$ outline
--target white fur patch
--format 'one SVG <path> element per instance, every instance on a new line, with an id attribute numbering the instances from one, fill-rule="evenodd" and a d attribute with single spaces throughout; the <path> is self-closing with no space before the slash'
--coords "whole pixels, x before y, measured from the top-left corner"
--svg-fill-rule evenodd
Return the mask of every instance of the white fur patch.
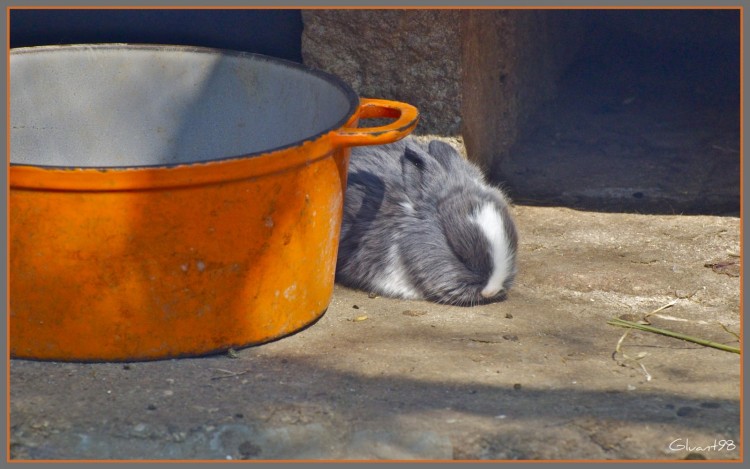
<path id="1" fill-rule="evenodd" d="M 493 269 L 489 279 L 481 292 L 482 296 L 486 298 L 490 298 L 496 295 L 502 290 L 504 282 L 511 274 L 512 264 L 511 262 L 512 250 L 505 232 L 504 225 L 504 221 L 501 214 L 497 211 L 492 203 L 487 203 L 481 207 L 471 216 L 471 220 L 478 225 L 489 241 L 492 260 Z"/>
<path id="2" fill-rule="evenodd" d="M 379 275 L 383 276 L 374 280 L 373 284 L 378 288 L 386 295 L 415 300 L 422 299 L 421 295 L 417 291 L 409 280 L 408 276 L 398 252 L 398 248 L 394 243 L 389 250 L 384 271 Z"/>
<path id="3" fill-rule="evenodd" d="M 409 202 L 400 202 L 399 206 L 400 205 L 406 214 L 410 215 L 414 215 L 415 214 L 415 210 L 413 205 Z"/>

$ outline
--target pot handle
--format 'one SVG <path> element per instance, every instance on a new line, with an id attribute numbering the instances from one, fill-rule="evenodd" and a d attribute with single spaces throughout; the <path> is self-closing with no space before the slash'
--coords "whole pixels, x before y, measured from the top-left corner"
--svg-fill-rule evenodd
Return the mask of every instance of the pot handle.
<path id="1" fill-rule="evenodd" d="M 370 118 L 395 118 L 395 122 L 379 127 L 345 127 L 333 133 L 332 137 L 335 144 L 341 146 L 359 146 L 384 144 L 397 141 L 411 133 L 417 125 L 419 118 L 419 111 L 413 106 L 402 102 L 378 99 L 361 98 L 359 108 L 354 120 Z"/>

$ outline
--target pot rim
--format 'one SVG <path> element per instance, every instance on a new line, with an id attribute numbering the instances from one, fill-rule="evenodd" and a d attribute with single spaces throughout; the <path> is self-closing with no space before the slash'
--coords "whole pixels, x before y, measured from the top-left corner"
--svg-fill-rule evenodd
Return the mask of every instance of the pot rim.
<path id="1" fill-rule="evenodd" d="M 278 152 L 317 140 L 330 133 L 346 126 L 359 109 L 360 99 L 356 92 L 340 78 L 330 73 L 288 60 L 250 52 L 200 46 L 136 43 L 94 43 L 90 44 L 76 44 L 50 45 L 10 48 L 9 60 L 14 56 L 48 52 L 58 50 L 141 50 L 172 51 L 233 57 L 269 62 L 293 69 L 317 77 L 341 90 L 349 103 L 349 108 L 344 116 L 333 125 L 317 133 L 291 143 L 250 153 L 192 161 L 166 164 L 162 163 L 145 165 L 111 166 L 67 166 L 12 163 L 10 150 L 8 156 L 9 166 L 13 168 L 37 168 L 42 170 L 81 171 L 125 171 L 181 168 L 231 161 L 252 159 L 259 156 Z M 12 78 L 11 67 L 9 61 L 8 81 L 8 91 Z"/>

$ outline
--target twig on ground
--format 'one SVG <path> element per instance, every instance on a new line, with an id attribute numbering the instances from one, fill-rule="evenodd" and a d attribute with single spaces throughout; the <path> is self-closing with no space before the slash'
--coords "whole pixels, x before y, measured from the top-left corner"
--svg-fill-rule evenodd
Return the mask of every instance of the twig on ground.
<path id="1" fill-rule="evenodd" d="M 644 316 L 644 320 L 647 324 L 648 323 L 647 318 L 650 316 L 660 312 L 668 308 L 673 306 L 677 303 L 678 299 L 675 299 L 664 305 L 649 313 Z"/>
<path id="2" fill-rule="evenodd" d="M 638 364 L 644 374 L 646 381 L 651 381 L 652 377 L 644 365 L 639 360 L 643 358 L 648 354 L 642 351 L 637 357 L 632 357 L 628 355 L 620 349 L 624 340 L 630 333 L 631 329 L 628 329 L 621 337 L 618 342 L 615 351 L 612 358 L 616 360 L 616 354 L 620 353 L 624 359 L 632 361 Z"/>
<path id="3" fill-rule="evenodd" d="M 739 151 L 735 149 L 722 146 L 713 143 L 712 148 L 719 150 L 726 153 L 739 153 Z"/>
<path id="4" fill-rule="evenodd" d="M 612 356 L 616 362 L 618 352 L 624 359 L 636 363 L 644 374 L 646 381 L 651 381 L 652 377 L 644 365 L 640 360 L 648 354 L 643 351 L 634 357 L 628 355 L 622 350 L 622 346 L 626 338 L 633 329 L 660 334 L 667 336 L 734 353 L 741 354 L 739 347 L 734 347 L 708 340 L 699 338 L 676 332 L 651 326 L 647 318 L 660 312 L 676 304 L 678 300 L 674 300 L 645 315 L 640 322 L 632 322 L 618 318 L 614 318 L 607 322 L 608 324 L 628 328 L 618 341 Z M 731 331 L 723 324 L 719 323 L 724 330 L 740 340 L 739 335 Z"/>
<path id="5" fill-rule="evenodd" d="M 622 320 L 618 318 L 615 318 L 607 322 L 608 324 L 623 327 L 645 331 L 659 334 L 675 338 L 726 351 L 739 354 L 741 353 L 739 348 L 719 343 L 705 339 L 695 337 L 680 333 L 643 324 Z"/>
<path id="6" fill-rule="evenodd" d="M 235 372 L 228 370 L 217 368 L 212 368 L 215 370 L 226 374 L 224 375 L 215 376 L 211 377 L 211 380 L 215 380 L 233 377 L 239 376 L 247 373 L 251 370 L 245 370 L 237 372 Z"/>
<path id="7" fill-rule="evenodd" d="M 740 341 L 740 336 L 736 333 L 728 329 L 724 324 L 719 322 L 718 324 L 724 329 L 724 331 L 732 335 L 739 341 Z"/>

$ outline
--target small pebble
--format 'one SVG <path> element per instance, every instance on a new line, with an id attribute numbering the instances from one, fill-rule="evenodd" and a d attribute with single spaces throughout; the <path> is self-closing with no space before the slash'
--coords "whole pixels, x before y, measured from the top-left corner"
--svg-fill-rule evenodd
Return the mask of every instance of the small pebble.
<path id="1" fill-rule="evenodd" d="M 378 296 L 375 292 L 371 292 L 368 294 L 368 298 L 376 298 Z"/>
<path id="2" fill-rule="evenodd" d="M 687 460 L 707 460 L 706 456 L 700 453 L 691 452 L 686 455 L 684 459 Z"/>
<path id="3" fill-rule="evenodd" d="M 514 316 L 510 313 L 506 313 L 505 316 L 505 318 L 510 319 L 514 318 L 512 317 Z"/>
<path id="4" fill-rule="evenodd" d="M 520 390 L 522 387 L 523 386 L 519 383 L 515 383 L 513 386 L 513 389 L 518 390 Z"/>
<path id="5" fill-rule="evenodd" d="M 149 404 L 147 407 L 147 410 L 152 411 L 156 410 L 157 408 L 157 406 L 153 404 Z"/>
<path id="6" fill-rule="evenodd" d="M 675 296 L 680 299 L 685 299 L 689 298 L 694 295 L 690 292 L 685 290 L 676 290 L 675 292 Z"/>
<path id="7" fill-rule="evenodd" d="M 353 309 L 359 309 L 359 306 L 355 304 L 355 305 L 352 306 Z"/>
<path id="8" fill-rule="evenodd" d="M 364 321 L 368 319 L 368 316 L 364 315 L 354 318 L 354 320 L 355 322 L 359 322 Z"/>

